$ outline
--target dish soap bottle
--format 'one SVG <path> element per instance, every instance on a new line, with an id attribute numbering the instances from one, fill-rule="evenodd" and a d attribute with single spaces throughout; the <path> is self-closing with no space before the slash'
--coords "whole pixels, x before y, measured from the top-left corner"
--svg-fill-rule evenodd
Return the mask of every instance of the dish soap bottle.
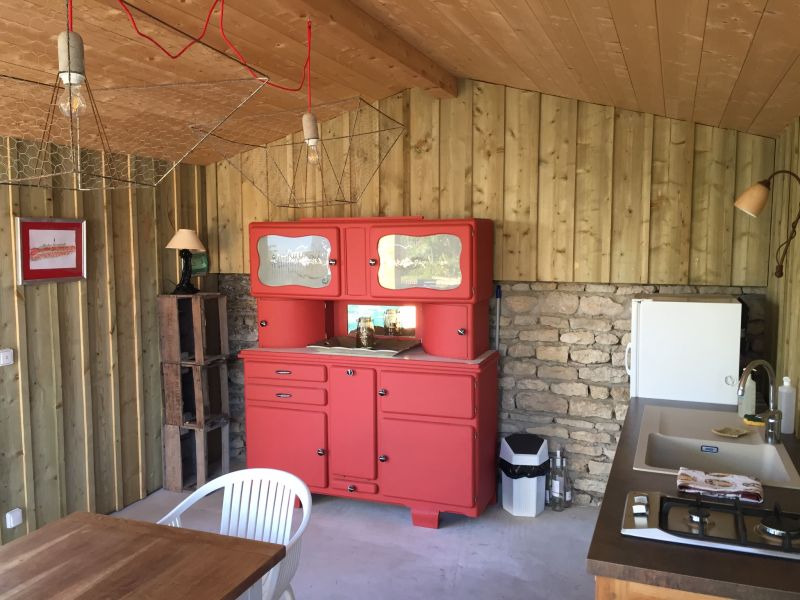
<path id="1" fill-rule="evenodd" d="M 551 472 L 550 501 L 550 505 L 553 510 L 559 512 L 564 510 L 565 506 L 565 475 L 562 456 L 562 450 L 558 448 L 554 462 L 554 468 Z"/>
<path id="2" fill-rule="evenodd" d="M 796 402 L 796 388 L 792 386 L 790 377 L 786 376 L 783 379 L 783 384 L 778 389 L 778 409 L 782 412 L 781 434 L 794 434 Z"/>

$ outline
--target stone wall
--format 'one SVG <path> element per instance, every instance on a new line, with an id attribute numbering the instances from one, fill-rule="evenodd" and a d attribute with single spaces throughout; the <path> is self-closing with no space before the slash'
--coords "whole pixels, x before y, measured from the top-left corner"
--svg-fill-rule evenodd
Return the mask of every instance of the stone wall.
<path id="1" fill-rule="evenodd" d="M 602 497 L 629 400 L 628 378 L 624 366 L 624 349 L 630 338 L 631 299 L 636 294 L 721 294 L 741 296 L 749 309 L 747 358 L 760 355 L 764 348 L 765 289 L 761 288 L 670 286 L 628 286 L 563 283 L 516 283 L 502 285 L 503 295 L 500 325 L 500 433 L 531 432 L 546 438 L 552 453 L 559 445 L 565 450 L 578 504 L 598 504 Z"/>
<path id="2" fill-rule="evenodd" d="M 502 285 L 503 293 L 500 338 L 501 369 L 500 374 L 499 427 L 501 434 L 520 431 L 536 433 L 548 439 L 551 449 L 564 446 L 576 492 L 575 502 L 582 504 L 597 504 L 601 500 L 628 402 L 628 380 L 624 367 L 624 348 L 630 337 L 630 299 L 638 293 L 741 295 L 750 310 L 748 330 L 748 358 L 760 355 L 764 348 L 765 289 L 761 288 L 733 288 L 678 286 L 626 286 L 586 284 L 515 283 Z M 257 345 L 256 302 L 249 296 L 249 278 L 245 275 L 219 275 L 219 290 L 227 295 L 231 353 Z M 231 450 L 233 459 L 244 457 L 244 412 L 242 363 L 237 360 L 230 367 Z"/>

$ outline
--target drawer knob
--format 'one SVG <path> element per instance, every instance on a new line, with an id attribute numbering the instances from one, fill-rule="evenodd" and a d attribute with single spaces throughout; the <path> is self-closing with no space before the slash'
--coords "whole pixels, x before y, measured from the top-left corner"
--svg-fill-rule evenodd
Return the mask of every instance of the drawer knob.
<path id="1" fill-rule="evenodd" d="M 264 320 L 261 320 L 259 323 L 259 324 L 261 327 L 265 327 L 268 326 L 268 321 Z"/>
<path id="2" fill-rule="evenodd" d="M 321 448 L 318 448 L 316 452 L 318 456 L 325 456 L 326 452 L 325 449 Z"/>
<path id="3" fill-rule="evenodd" d="M 457 334 L 460 336 L 464 336 L 466 333 L 466 329 L 464 328 L 461 328 L 457 329 Z"/>
<path id="4" fill-rule="evenodd" d="M 378 458 L 379 462 L 385 463 L 388 459 L 388 456 L 386 455 L 380 455 Z"/>
<path id="5" fill-rule="evenodd" d="M 329 259 L 328 263 L 329 265 L 334 266 L 337 264 L 337 260 L 335 259 Z"/>
<path id="6" fill-rule="evenodd" d="M 277 398 L 291 398 L 293 394 L 289 393 L 277 393 L 275 394 Z"/>
<path id="7" fill-rule="evenodd" d="M 382 388 L 378 390 L 378 395 L 383 397 L 387 395 L 388 393 L 388 391 L 384 388 Z"/>
<path id="8" fill-rule="evenodd" d="M 353 493 L 351 492 L 355 492 L 357 489 L 355 485 L 351 484 L 347 486 L 347 491 Z"/>
<path id="9" fill-rule="evenodd" d="M 368 260 L 368 264 L 371 266 L 375 266 L 377 264 L 377 260 L 373 258 L 371 258 Z"/>
<path id="10" fill-rule="evenodd" d="M 291 375 L 293 371 L 289 370 L 277 370 L 274 372 L 278 375 Z"/>
<path id="11" fill-rule="evenodd" d="M 355 375 L 355 371 L 352 369 L 348 369 L 345 371 L 346 375 L 350 376 L 354 376 Z"/>

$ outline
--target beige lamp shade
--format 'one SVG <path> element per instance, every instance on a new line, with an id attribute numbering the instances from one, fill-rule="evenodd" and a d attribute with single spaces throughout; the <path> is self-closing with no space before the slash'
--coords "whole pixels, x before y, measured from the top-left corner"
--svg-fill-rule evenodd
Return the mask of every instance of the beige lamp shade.
<path id="1" fill-rule="evenodd" d="M 764 209 L 768 200 L 770 186 L 768 179 L 754 184 L 749 187 L 739 196 L 735 202 L 735 207 L 749 215 L 754 217 L 758 217 Z"/>
<path id="2" fill-rule="evenodd" d="M 169 249 L 188 250 L 198 252 L 205 252 L 206 250 L 203 244 L 197 235 L 196 232 L 190 229 L 179 229 L 165 247 Z"/>

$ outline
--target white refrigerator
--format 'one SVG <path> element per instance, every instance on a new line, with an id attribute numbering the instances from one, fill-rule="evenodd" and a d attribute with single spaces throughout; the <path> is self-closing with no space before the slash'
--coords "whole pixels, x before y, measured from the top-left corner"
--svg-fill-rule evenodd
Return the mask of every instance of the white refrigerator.
<path id="1" fill-rule="evenodd" d="M 739 367 L 742 306 L 734 297 L 671 296 L 632 299 L 631 342 L 626 346 L 625 365 L 630 377 L 630 395 L 638 397 L 736 405 Z"/>

